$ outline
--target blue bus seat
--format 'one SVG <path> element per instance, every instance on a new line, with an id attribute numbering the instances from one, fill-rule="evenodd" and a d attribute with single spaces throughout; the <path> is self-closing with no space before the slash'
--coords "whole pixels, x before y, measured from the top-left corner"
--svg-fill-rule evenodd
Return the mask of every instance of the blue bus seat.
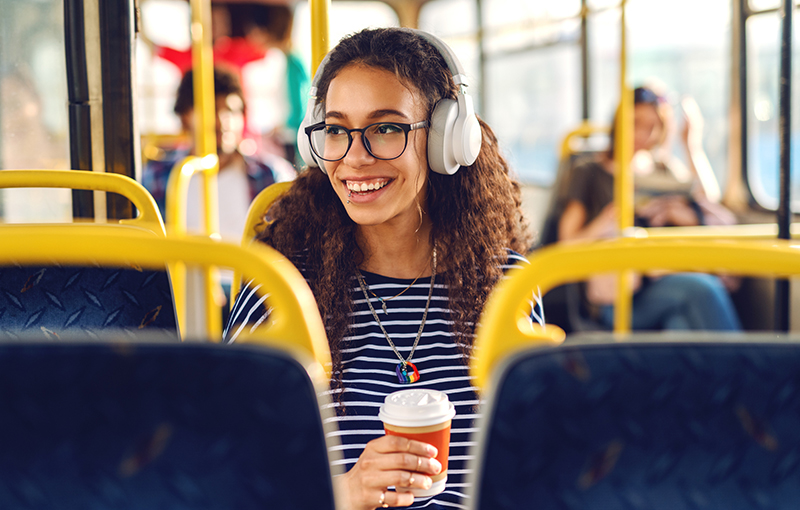
<path id="1" fill-rule="evenodd" d="M 261 346 L 226 346 L 202 343 L 52 343 L 10 342 L 0 343 L 0 509 L 45 508 L 69 510 L 120 509 L 186 509 L 334 509 L 333 489 L 318 392 L 305 368 L 285 351 Z"/>
<path id="2" fill-rule="evenodd" d="M 495 373 L 480 429 L 471 509 L 482 509 L 681 510 L 796 509 L 800 495 L 800 344 L 795 340 L 776 340 L 775 335 L 729 337 L 707 334 L 633 336 L 623 343 L 600 333 L 585 341 L 580 334 L 558 347 L 523 350 L 509 357 Z"/>
<path id="3" fill-rule="evenodd" d="M 121 329 L 136 332 L 153 328 L 179 336 L 172 289 L 167 271 L 146 270 L 136 267 L 112 268 L 92 266 L 31 266 L 11 265 L 0 267 L 0 330 L 23 332 L 35 331 L 47 336 L 58 336 L 70 330 L 83 330 L 96 331 L 110 329 Z"/>

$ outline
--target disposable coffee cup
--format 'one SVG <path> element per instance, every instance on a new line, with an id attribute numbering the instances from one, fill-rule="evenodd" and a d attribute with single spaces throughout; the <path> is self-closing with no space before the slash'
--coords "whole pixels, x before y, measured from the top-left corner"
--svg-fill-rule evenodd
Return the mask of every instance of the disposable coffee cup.
<path id="1" fill-rule="evenodd" d="M 454 406 L 443 392 L 427 389 L 409 389 L 395 392 L 387 396 L 384 403 L 380 408 L 379 417 L 383 423 L 386 434 L 399 436 L 433 445 L 438 451 L 436 458 L 442 465 L 442 470 L 438 475 L 432 476 L 433 483 L 430 489 L 419 489 L 397 488 L 398 491 L 410 492 L 417 496 L 431 496 L 441 493 L 446 486 L 451 424 L 452 418 L 456 415 Z"/>

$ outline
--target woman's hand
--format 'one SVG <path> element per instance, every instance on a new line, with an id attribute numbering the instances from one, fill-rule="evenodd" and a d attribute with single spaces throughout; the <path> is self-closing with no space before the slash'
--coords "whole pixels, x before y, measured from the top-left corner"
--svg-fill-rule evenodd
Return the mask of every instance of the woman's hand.
<path id="1" fill-rule="evenodd" d="M 651 200 L 636 209 L 636 214 L 642 218 L 646 219 L 649 226 L 653 227 L 674 226 L 694 226 L 699 224 L 699 219 L 697 213 L 684 197 L 680 196 L 663 196 Z"/>
<path id="2" fill-rule="evenodd" d="M 401 491 L 410 488 L 429 489 L 432 484 L 431 476 L 439 473 L 443 466 L 436 460 L 437 450 L 431 445 L 397 436 L 386 435 L 368 443 L 354 466 L 346 473 L 336 478 L 337 496 L 345 510 L 372 510 L 383 507 L 404 507 L 413 504 L 414 496 L 409 492 L 399 492 L 386 490 L 390 485 Z"/>

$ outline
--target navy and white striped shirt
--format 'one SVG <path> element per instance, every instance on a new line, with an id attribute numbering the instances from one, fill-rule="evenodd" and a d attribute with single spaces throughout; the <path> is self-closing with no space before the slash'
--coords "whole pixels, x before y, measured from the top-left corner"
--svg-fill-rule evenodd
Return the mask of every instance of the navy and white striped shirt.
<path id="1" fill-rule="evenodd" d="M 330 418 L 338 428 L 329 433 L 338 437 L 341 461 L 335 461 L 348 470 L 354 465 L 368 442 L 384 435 L 383 425 L 378 416 L 379 407 L 389 393 L 410 387 L 399 382 L 395 371 L 399 361 L 372 314 L 357 280 L 354 276 L 351 282 L 353 305 L 351 318 L 352 326 L 341 342 L 343 391 L 340 395 L 332 395 L 333 406 L 344 405 L 344 414 Z M 455 405 L 456 413 L 452 423 L 447 485 L 444 492 L 432 497 L 416 498 L 411 508 L 446 509 L 465 508 L 467 464 L 471 456 L 475 420 L 478 416 L 478 399 L 463 351 L 454 341 L 447 288 L 436 281 L 425 325 L 412 360 L 420 372 L 420 380 L 413 386 L 443 391 Z M 371 302 L 381 323 L 402 356 L 407 359 L 417 334 L 430 290 L 430 278 L 419 278 L 407 291 L 387 302 L 388 315 L 383 312 L 380 301 L 369 293 Z M 265 314 L 262 302 L 248 284 L 239 295 L 226 330 L 226 341 L 233 342 L 240 331 L 251 328 L 242 324 L 260 322 Z M 412 280 L 391 278 L 367 272 L 361 272 L 370 291 L 385 299 L 396 295 L 411 284 Z M 505 270 L 527 260 L 519 254 L 509 251 L 509 260 L 501 267 Z M 298 263 L 299 269 L 303 272 L 303 263 Z"/>

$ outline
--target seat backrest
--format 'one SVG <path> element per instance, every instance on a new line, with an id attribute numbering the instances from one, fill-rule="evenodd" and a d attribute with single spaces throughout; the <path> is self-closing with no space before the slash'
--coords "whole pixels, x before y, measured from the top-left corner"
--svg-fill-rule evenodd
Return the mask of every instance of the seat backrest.
<path id="1" fill-rule="evenodd" d="M 644 508 L 656 510 L 709 509 L 795 508 L 800 498 L 800 486 L 797 482 L 800 446 L 800 344 L 797 339 L 776 342 L 775 337 L 721 341 L 719 336 L 701 335 L 665 338 L 663 334 L 639 341 L 636 336 L 623 344 L 608 336 L 599 341 L 568 343 L 556 348 L 525 351 L 512 356 L 497 374 L 480 432 L 472 508 L 501 510 L 519 508 L 605 510 Z"/>
<path id="2" fill-rule="evenodd" d="M 66 266 L 83 264 L 87 259 L 102 267 L 124 267 L 133 263 L 144 269 L 152 269 L 179 262 L 206 268 L 212 266 L 239 268 L 245 275 L 263 284 L 258 291 L 272 309 L 271 321 L 250 334 L 246 334 L 238 340 L 274 345 L 288 350 L 305 360 L 304 365 L 320 379 L 327 381 L 330 375 L 330 353 L 324 327 L 312 292 L 300 273 L 289 260 L 267 246 L 255 245 L 246 248 L 201 237 L 182 238 L 160 237 L 124 226 L 90 225 L 27 225 L 21 228 L 14 225 L 0 225 L 0 265 L 15 261 L 23 261 L 30 264 L 41 264 L 56 261 Z M 220 337 L 205 337 L 210 338 L 220 341 Z"/>
<path id="3" fill-rule="evenodd" d="M 246 219 L 242 240 L 242 246 L 248 246 L 253 241 L 263 228 L 266 220 L 265 215 L 270 206 L 291 187 L 292 182 L 279 182 L 271 185 L 264 189 L 254 198 L 249 207 Z M 241 285 L 241 274 L 235 272 L 232 282 L 230 296 L 230 306 L 232 307 Z"/>
<path id="4" fill-rule="evenodd" d="M 0 331 L 21 333 L 35 331 L 47 336 L 58 336 L 68 331 L 119 329 L 134 331 L 157 328 L 161 332 L 178 336 L 178 328 L 171 282 L 166 269 L 144 270 L 130 263 L 123 268 L 98 268 L 88 256 L 81 265 L 65 267 L 58 265 L 59 250 L 53 252 L 48 265 L 24 265 L 24 260 L 0 264 Z M 160 214 L 153 198 L 138 182 L 123 175 L 77 170 L 2 170 L 0 174 L 0 188 L 30 187 L 83 189 L 118 193 L 131 201 L 138 212 L 137 218 L 122 220 L 115 226 L 125 231 L 149 232 L 156 236 L 164 236 L 165 230 Z M 78 225 L 58 225 L 62 229 L 68 230 Z M 28 242 L 32 250 L 37 249 L 32 242 Z M 21 224 L 14 228 L 25 229 Z"/>
<path id="5" fill-rule="evenodd" d="M 200 344 L 143 343 L 38 344 L 13 342 L 0 345 L 0 508 L 131 509 L 334 509 L 332 480 L 318 392 L 305 368 L 285 352 L 265 347 Z"/>
<path id="6" fill-rule="evenodd" d="M 165 270 L 146 270 L 139 268 L 107 268 L 92 266 L 11 266 L 0 267 L 0 330 L 22 332 L 36 331 L 49 336 L 75 330 L 89 330 L 97 332 L 108 329 L 122 329 L 136 332 L 155 328 L 178 337 L 178 329 L 169 277 Z"/>
<path id="7" fill-rule="evenodd" d="M 608 131 L 607 127 L 594 125 L 584 122 L 565 136 L 561 144 L 559 164 L 554 182 L 551 188 L 550 198 L 537 240 L 536 247 L 542 247 L 558 241 L 558 223 L 566 205 L 566 198 L 573 168 L 588 160 L 595 159 L 605 147 L 600 148 L 596 142 L 598 137 L 603 138 Z"/>

